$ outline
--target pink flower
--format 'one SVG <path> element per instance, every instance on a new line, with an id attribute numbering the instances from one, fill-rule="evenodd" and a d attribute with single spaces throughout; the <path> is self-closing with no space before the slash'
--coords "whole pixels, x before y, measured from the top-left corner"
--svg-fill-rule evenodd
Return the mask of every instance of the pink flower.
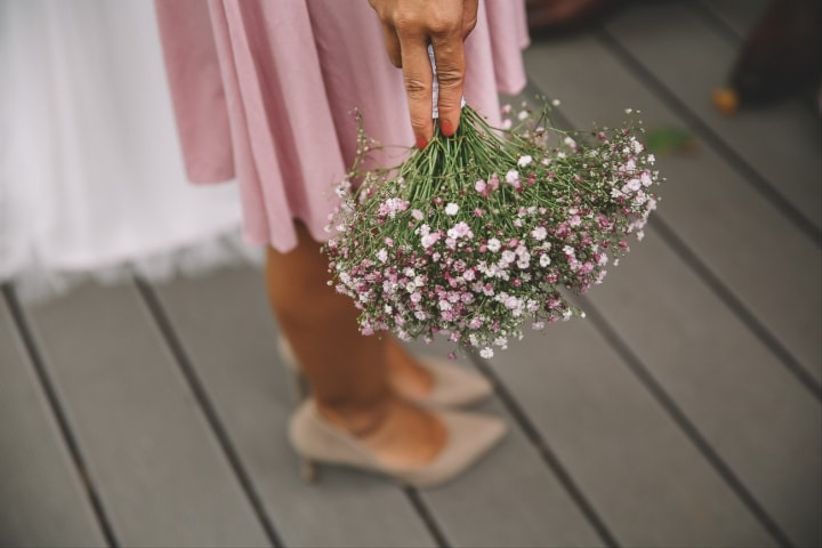
<path id="1" fill-rule="evenodd" d="M 489 177 L 487 185 L 489 192 L 492 192 L 498 189 L 500 183 L 499 178 L 495 172 L 494 174 L 493 174 Z"/>
<path id="2" fill-rule="evenodd" d="M 428 249 L 432 246 L 440 239 L 441 235 L 439 231 L 431 233 L 428 233 L 422 236 L 421 243 L 424 249 Z"/>

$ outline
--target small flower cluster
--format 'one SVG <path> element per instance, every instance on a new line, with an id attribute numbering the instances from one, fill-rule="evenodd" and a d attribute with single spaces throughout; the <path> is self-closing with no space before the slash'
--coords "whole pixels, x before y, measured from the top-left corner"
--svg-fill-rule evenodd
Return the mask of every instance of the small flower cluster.
<path id="1" fill-rule="evenodd" d="M 336 291 L 352 297 L 360 311 L 360 329 L 365 335 L 388 329 L 404 340 L 421 337 L 429 342 L 437 332 L 476 349 L 485 358 L 493 357 L 494 347 L 506 348 L 510 338 L 521 338 L 526 324 L 536 329 L 583 313 L 562 296 L 563 288 L 582 294 L 605 278 L 608 266 L 618 264 L 618 258 L 629 250 L 629 235 L 642 239 L 645 222 L 659 200 L 652 190 L 662 180 L 654 167 L 655 160 L 637 139 L 642 130 L 636 123 L 615 130 L 599 129 L 586 138 L 553 129 L 548 124 L 549 105 L 537 117 L 525 109 L 516 114 L 517 123 L 505 122 L 506 131 L 493 128 L 470 107 L 464 107 L 461 127 L 451 139 L 437 135 L 424 150 L 413 152 L 405 162 L 393 168 L 361 170 L 362 161 L 375 146 L 360 129 L 357 163 L 337 189 L 341 202 L 328 227 L 333 234 L 325 246 Z M 352 180 L 361 181 L 355 189 Z"/>

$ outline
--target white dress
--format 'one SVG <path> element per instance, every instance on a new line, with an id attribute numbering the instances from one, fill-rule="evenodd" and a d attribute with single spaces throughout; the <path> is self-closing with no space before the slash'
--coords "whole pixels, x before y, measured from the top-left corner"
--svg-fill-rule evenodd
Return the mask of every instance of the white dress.
<path id="1" fill-rule="evenodd" d="M 100 0 L 0 0 L 0 181 L 0 282 L 13 280 L 25 300 L 61 292 L 75 281 L 90 276 L 113 281 L 135 270 L 149 278 L 166 278 L 179 271 L 202 271 L 227 262 L 259 258 L 261 250 L 245 246 L 240 235 L 241 209 L 235 183 L 193 186 L 186 179 L 163 62 L 153 2 L 149 0 L 107 2 Z"/>

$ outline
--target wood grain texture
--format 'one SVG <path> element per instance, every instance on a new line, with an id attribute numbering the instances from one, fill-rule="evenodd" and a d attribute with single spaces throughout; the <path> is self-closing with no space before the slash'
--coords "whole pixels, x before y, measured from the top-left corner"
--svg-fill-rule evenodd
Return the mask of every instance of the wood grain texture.
<path id="1" fill-rule="evenodd" d="M 533 334 L 497 355 L 490 363 L 621 544 L 629 546 L 772 546 L 772 540 L 683 433 L 588 322 L 579 320 L 552 326 L 544 335 Z"/>
<path id="2" fill-rule="evenodd" d="M 267 302 L 260 272 L 244 269 L 225 271 L 216 276 L 158 286 L 158 295 L 182 344 L 205 387 L 256 487 L 265 507 L 279 534 L 287 546 L 323 547 L 368 546 L 374 547 L 433 546 L 435 542 L 403 492 L 392 484 L 378 477 L 345 469 L 323 468 L 318 485 L 306 484 L 300 476 L 297 458 L 286 437 L 287 422 L 293 408 L 294 396 L 289 375 L 279 360 L 276 348 L 277 332 Z"/>
<path id="3" fill-rule="evenodd" d="M 0 469 L 3 475 L 0 489 L 0 545 L 26 547 L 71 545 L 76 546 L 104 546 L 105 542 L 80 478 L 67 450 L 54 417 L 24 348 L 5 302 L 0 297 L 0 418 Z"/>
<path id="4" fill-rule="evenodd" d="M 268 542 L 186 383 L 133 286 L 104 287 L 85 285 L 65 297 L 43 305 L 28 307 L 27 312 L 45 361 L 76 434 L 119 542 L 127 546 L 267 546 Z"/>

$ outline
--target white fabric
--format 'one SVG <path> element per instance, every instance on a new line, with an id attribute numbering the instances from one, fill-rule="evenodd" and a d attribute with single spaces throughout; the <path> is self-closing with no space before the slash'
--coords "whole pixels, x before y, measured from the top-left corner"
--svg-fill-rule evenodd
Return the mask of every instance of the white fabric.
<path id="1" fill-rule="evenodd" d="M 177 271 L 200 271 L 244 257 L 259 258 L 261 250 L 247 248 L 240 237 L 241 211 L 235 183 L 195 187 L 186 182 L 163 63 L 152 0 L 70 0 L 0 0 L 0 187 L 0 281 L 14 279 L 26 298 L 37 298 L 65 288 L 72 282 L 90 274 L 103 279 L 119 278 L 134 268 L 150 278 L 167 277 Z"/>

